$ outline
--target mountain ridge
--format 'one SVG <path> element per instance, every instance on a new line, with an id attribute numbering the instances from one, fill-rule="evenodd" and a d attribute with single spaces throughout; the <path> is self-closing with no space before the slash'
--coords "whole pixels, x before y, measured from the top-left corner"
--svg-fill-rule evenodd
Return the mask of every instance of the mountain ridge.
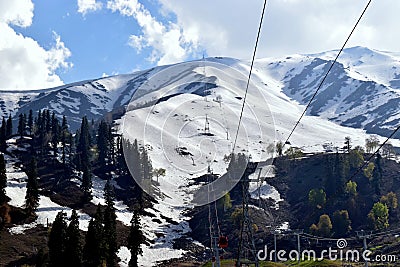
<path id="1" fill-rule="evenodd" d="M 395 53 L 378 51 L 364 47 L 354 47 L 345 49 L 330 73 L 317 96 L 309 108 L 307 115 L 318 116 L 344 126 L 364 129 L 368 132 L 387 136 L 400 120 L 400 56 Z M 55 112 L 57 116 L 66 115 L 69 119 L 72 128 L 76 129 L 81 118 L 85 115 L 90 119 L 98 120 L 113 110 L 127 105 L 136 90 L 152 76 L 169 67 L 185 63 L 179 63 L 174 65 L 157 67 L 133 73 L 87 80 L 47 89 L 23 91 L 5 90 L 0 90 L 0 116 L 6 116 L 10 114 L 16 119 L 20 113 L 26 113 L 31 109 L 35 111 L 45 108 Z M 333 50 L 327 52 L 305 55 L 295 55 L 279 58 L 266 58 L 256 60 L 253 75 L 267 76 L 270 83 L 273 78 L 273 86 L 279 86 L 285 95 L 303 105 L 307 104 L 333 60 L 338 50 Z M 248 62 L 231 58 L 215 57 L 204 60 L 219 63 L 235 68 L 244 73 L 248 72 L 249 66 Z M 266 83 L 264 90 L 270 90 Z M 166 80 L 167 85 L 173 80 Z M 193 61 L 201 64 L 201 60 Z"/>

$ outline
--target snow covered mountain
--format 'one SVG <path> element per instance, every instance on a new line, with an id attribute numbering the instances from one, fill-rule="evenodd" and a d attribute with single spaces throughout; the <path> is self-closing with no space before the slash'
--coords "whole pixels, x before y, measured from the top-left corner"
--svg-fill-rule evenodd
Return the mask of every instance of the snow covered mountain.
<path id="1" fill-rule="evenodd" d="M 346 48 L 334 66 L 308 111 L 308 115 L 320 116 L 345 126 L 364 129 L 371 133 L 386 135 L 399 124 L 400 114 L 399 104 L 400 92 L 400 54 L 377 51 L 362 47 Z M 269 73 L 283 84 L 283 93 L 302 104 L 307 104 L 319 85 L 323 77 L 339 51 L 331 51 L 324 53 L 304 56 L 296 55 L 280 59 L 267 59 L 259 60 L 257 66 L 261 72 Z"/>
<path id="2" fill-rule="evenodd" d="M 209 191 L 227 192 L 218 186 L 229 184 L 223 179 L 228 163 L 224 159 L 235 145 L 235 151 L 250 154 L 255 162 L 262 162 L 270 159 L 273 154 L 269 146 L 279 140 L 285 140 L 338 51 L 312 55 L 298 55 L 282 58 L 270 58 L 257 60 L 250 84 L 237 139 L 236 133 L 241 112 L 249 69 L 249 62 L 228 58 L 214 58 L 160 67 L 135 73 L 79 82 L 55 88 L 32 91 L 0 91 L 0 116 L 11 114 L 17 119 L 19 113 L 26 113 L 30 110 L 49 109 L 60 116 L 66 115 L 72 129 L 77 129 L 83 116 L 96 120 L 105 117 L 115 119 L 116 127 L 129 138 L 141 140 L 146 146 L 154 168 L 166 168 L 165 176 L 159 177 L 155 195 L 158 201 L 141 219 L 147 238 L 152 241 L 150 246 L 144 247 L 144 255 L 139 259 L 143 266 L 155 266 L 156 262 L 182 256 L 187 252 L 182 249 L 174 249 L 174 241 L 190 232 L 186 210 L 196 204 L 201 204 L 218 197 L 218 193 L 210 196 Z M 345 50 L 290 140 L 291 144 L 308 152 L 324 151 L 328 148 L 342 147 L 345 136 L 350 136 L 355 145 L 363 145 L 368 132 L 386 135 L 399 123 L 400 85 L 400 54 L 376 51 L 360 47 Z M 211 189 L 195 179 L 211 170 L 221 176 Z M 118 219 L 128 225 L 131 214 L 120 202 Z M 100 203 L 102 183 L 96 179 L 93 190 L 96 203 Z M 22 174 L 11 165 L 7 167 L 13 182 Z M 54 205 L 43 198 L 43 205 Z M 18 182 L 15 192 L 23 186 Z M 399 147 L 399 140 L 391 142 Z M 87 221 L 88 217 L 83 215 L 83 220 Z M 262 175 L 272 175 L 266 171 Z"/>
<path id="3" fill-rule="evenodd" d="M 330 120 L 344 126 L 364 129 L 371 133 L 386 135 L 400 122 L 400 54 L 377 51 L 362 47 L 352 47 L 344 50 L 308 111 L 308 115 L 317 116 Z M 152 76 L 164 70 L 165 66 L 129 74 L 79 82 L 49 89 L 25 91 L 0 91 L 0 116 L 16 115 L 21 112 L 27 113 L 29 109 L 36 110 L 46 108 L 67 116 L 73 129 L 77 127 L 82 116 L 86 115 L 91 119 L 97 120 L 107 113 L 127 105 L 136 89 Z M 278 88 L 287 96 L 301 104 L 306 104 L 318 86 L 322 78 L 336 55 L 337 50 L 323 53 L 310 55 L 295 55 L 282 58 L 269 58 L 257 60 L 253 78 L 262 77 L 268 77 L 268 83 L 256 85 L 267 91 L 273 86 Z M 208 59 L 238 69 L 245 73 L 248 69 L 248 62 L 225 58 Z M 167 85 L 177 81 L 184 76 L 178 76 L 169 81 L 164 81 Z M 210 80 L 210 86 L 216 83 Z"/>

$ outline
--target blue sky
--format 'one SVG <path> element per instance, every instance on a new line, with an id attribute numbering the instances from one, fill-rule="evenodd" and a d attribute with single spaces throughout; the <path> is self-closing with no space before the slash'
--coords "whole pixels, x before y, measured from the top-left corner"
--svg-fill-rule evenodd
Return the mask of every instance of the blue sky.
<path id="1" fill-rule="evenodd" d="M 62 0 L 0 0 L 0 89 L 40 89 L 87 79 L 98 78 L 108 75 L 127 73 L 156 66 L 201 58 L 203 53 L 207 56 L 228 56 L 247 60 L 251 58 L 263 0 L 217 0 L 188 1 L 184 0 Z M 257 57 L 276 57 L 299 53 L 315 53 L 339 48 L 342 44 L 368 0 L 336 0 L 326 1 L 304 0 L 269 0 Z M 400 0 L 380 0 L 373 2 L 351 40 L 349 46 L 360 45 L 381 50 L 398 51 L 399 36 L 397 28 L 400 22 L 397 12 L 400 8 Z"/>

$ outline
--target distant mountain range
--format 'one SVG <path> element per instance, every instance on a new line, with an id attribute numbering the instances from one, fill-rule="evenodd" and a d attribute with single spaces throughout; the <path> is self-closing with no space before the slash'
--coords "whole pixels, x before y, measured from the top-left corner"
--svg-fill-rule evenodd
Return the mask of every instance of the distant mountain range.
<path id="1" fill-rule="evenodd" d="M 306 114 L 313 116 L 318 116 L 344 126 L 364 129 L 368 132 L 387 136 L 393 128 L 400 123 L 400 54 L 378 51 L 362 47 L 352 47 L 344 50 Z M 165 66 L 129 74 L 84 81 L 48 89 L 24 91 L 0 91 L 0 116 L 7 116 L 11 113 L 15 118 L 20 113 L 26 113 L 31 109 L 35 111 L 46 108 L 51 110 L 60 116 L 66 115 L 73 129 L 77 128 L 81 119 L 85 114 L 90 119 L 98 120 L 109 112 L 127 105 L 137 88 L 145 82 L 152 76 L 163 70 Z M 281 58 L 270 58 L 260 59 L 256 61 L 253 78 L 266 81 L 257 85 L 264 91 L 276 90 L 302 105 L 307 104 L 310 98 L 315 91 L 338 51 L 329 51 L 324 53 L 308 55 L 294 55 Z M 240 70 L 244 73 L 248 71 L 249 62 L 226 58 L 209 58 L 208 60 L 221 63 Z M 163 83 L 177 82 L 183 76 L 177 76 Z M 210 87 L 219 79 L 207 80 Z"/>

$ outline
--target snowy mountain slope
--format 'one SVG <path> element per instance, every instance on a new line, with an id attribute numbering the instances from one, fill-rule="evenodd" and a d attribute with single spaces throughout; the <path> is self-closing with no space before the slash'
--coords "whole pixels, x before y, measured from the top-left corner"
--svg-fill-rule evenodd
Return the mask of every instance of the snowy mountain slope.
<path id="1" fill-rule="evenodd" d="M 54 111 L 59 115 L 66 115 L 73 129 L 77 128 L 82 116 L 87 115 L 89 119 L 99 119 L 114 110 L 127 105 L 128 111 L 122 119 L 117 121 L 117 128 L 131 139 L 137 138 L 147 147 L 154 168 L 166 168 L 166 175 L 159 177 L 159 184 L 154 190 L 158 203 L 146 211 L 154 216 L 141 216 L 146 236 L 151 242 L 150 246 L 143 246 L 144 254 L 140 259 L 142 266 L 154 266 L 157 261 L 183 256 L 186 251 L 173 249 L 174 240 L 186 235 L 191 230 L 188 225 L 186 211 L 198 202 L 193 201 L 196 193 L 204 194 L 204 183 L 196 183 L 195 179 L 211 170 L 223 176 L 228 166 L 223 157 L 232 151 L 242 105 L 249 67 L 248 62 L 226 58 L 211 58 L 204 61 L 197 61 L 152 69 L 147 71 L 81 82 L 45 90 L 24 92 L 0 91 L 0 106 L 4 115 L 11 111 L 15 114 L 46 108 Z M 343 146 L 344 137 L 350 136 L 354 145 L 363 145 L 368 134 L 361 127 L 371 132 L 387 134 L 387 129 L 398 122 L 399 91 L 398 55 L 369 50 L 364 48 L 354 48 L 346 50 L 308 112 L 301 122 L 290 140 L 291 144 L 308 152 L 324 151 L 327 145 L 333 148 Z M 252 156 L 253 161 L 267 161 L 272 155 L 267 146 L 279 140 L 285 140 L 304 108 L 305 104 L 316 88 L 334 55 L 334 51 L 321 54 L 304 56 L 298 55 L 281 59 L 263 59 L 257 61 L 247 97 L 235 150 Z M 122 202 L 117 202 L 117 218 L 128 226 L 131 214 Z M 100 203 L 105 200 L 102 195 L 104 181 L 94 178 L 94 203 Z M 23 180 L 10 182 L 9 195 L 23 195 Z M 263 185 L 263 195 L 279 197 L 270 187 Z M 42 202 L 44 210 L 58 211 L 62 207 Z M 210 190 L 217 194 L 205 197 L 218 198 L 218 183 Z M 12 198 L 17 206 L 23 205 L 22 199 Z M 22 174 L 13 174 L 16 180 Z M 398 141 L 392 141 L 394 145 L 400 146 Z M 122 247 L 121 254 L 127 254 Z"/>
<path id="2" fill-rule="evenodd" d="M 388 135 L 392 129 L 396 127 L 400 121 L 400 85 L 399 81 L 400 73 L 400 55 L 393 53 L 376 51 L 361 47 L 345 49 L 334 66 L 308 111 L 308 114 L 325 118 L 345 126 L 364 129 L 371 133 L 375 133 L 383 135 Z M 269 73 L 277 80 L 283 84 L 283 92 L 301 104 L 307 104 L 319 85 L 323 77 L 329 68 L 338 51 L 332 51 L 320 54 L 288 57 L 281 59 L 269 59 L 259 60 L 256 66 L 263 72 Z"/>
<path id="3" fill-rule="evenodd" d="M 195 183 L 196 179 L 210 170 L 224 177 L 227 165 L 223 158 L 232 151 L 239 116 L 244 95 L 244 88 L 247 76 L 238 74 L 237 70 L 247 73 L 249 67 L 246 63 L 235 60 L 219 59 L 217 65 L 212 62 L 195 62 L 175 65 L 170 72 L 166 70 L 154 76 L 138 90 L 139 94 L 134 96 L 133 101 L 128 105 L 127 112 L 122 119 L 117 122 L 121 133 L 132 141 L 136 139 L 147 148 L 154 168 L 166 168 L 166 175 L 158 179 L 159 184 L 150 192 L 160 202 L 154 206 L 154 211 L 159 214 L 166 214 L 184 228 L 186 218 L 185 211 L 198 203 L 196 197 L 199 193 L 204 194 L 202 199 L 212 199 L 217 194 L 227 192 L 215 185 L 208 194 L 200 188 L 209 188 L 202 183 Z M 254 74 L 248 94 L 235 150 L 252 156 L 253 161 L 267 161 L 272 155 L 266 151 L 268 146 L 279 140 L 285 140 L 304 108 L 283 93 L 285 84 L 275 78 L 272 72 L 258 70 Z M 345 137 L 350 136 L 354 145 L 364 145 L 365 139 L 369 136 L 364 130 L 341 126 L 320 117 L 306 115 L 290 139 L 291 145 L 302 148 L 306 152 L 315 152 L 324 151 L 324 145 L 341 148 Z M 177 257 L 172 248 L 173 241 L 191 229 L 178 232 L 170 231 L 162 227 L 157 229 L 148 219 L 142 217 L 150 231 L 145 234 L 157 244 L 163 244 L 169 257 Z M 147 247 L 146 260 L 153 259 L 158 252 L 157 247 Z M 278 201 L 278 196 L 269 186 L 263 185 L 263 195 L 272 196 Z M 158 238 L 153 234 L 154 229 L 165 236 Z M 208 121 L 209 131 L 205 130 Z M 396 140 L 395 145 L 400 145 Z"/>
<path id="4" fill-rule="evenodd" d="M 20 91 L 8 90 L 10 91 L 0 91 L 0 116 L 8 116 L 10 113 L 16 120 L 19 113 L 28 113 L 31 108 L 34 111 L 45 109 L 53 110 L 60 118 L 64 114 L 69 120 L 71 129 L 78 129 L 82 116 L 88 116 L 89 120 L 93 119 L 96 120 L 102 117 L 108 112 L 127 104 L 138 86 L 146 80 L 149 75 L 155 70 L 149 69 L 131 74 L 115 76 L 92 80 L 84 81 L 53 88 L 40 90 Z M 157 70 L 164 68 L 160 67 Z"/>
<path id="5" fill-rule="evenodd" d="M 308 115 L 319 116 L 345 126 L 364 129 L 371 133 L 386 135 L 400 122 L 400 54 L 377 51 L 362 47 L 352 47 L 344 50 L 308 111 Z M 129 74 L 84 81 L 49 89 L 25 91 L 0 91 L 0 116 L 7 116 L 11 113 L 16 119 L 19 112 L 28 113 L 29 109 L 36 110 L 47 108 L 56 112 L 58 116 L 66 115 L 69 119 L 72 129 L 77 129 L 82 116 L 86 115 L 90 119 L 97 120 L 106 114 L 127 104 L 136 90 L 151 77 L 165 71 L 170 66 L 165 66 Z M 269 58 L 257 60 L 254 70 L 254 74 L 266 75 L 271 78 L 268 84 L 276 84 L 282 89 L 283 93 L 301 104 L 306 104 L 315 91 L 338 51 L 331 51 L 322 53 L 309 55 L 295 55 L 282 58 Z M 172 84 L 177 81 L 184 82 L 186 76 L 187 90 L 199 89 L 199 85 L 187 80 L 188 69 L 162 79 L 151 90 L 156 92 L 165 85 Z M 209 58 L 208 62 L 221 63 L 230 68 L 237 68 L 244 73 L 248 72 L 249 62 L 226 58 Z M 215 77 L 211 76 L 205 78 L 201 70 L 197 75 L 204 78 L 200 83 L 208 83 L 208 88 L 215 87 Z M 137 97 L 147 92 L 140 92 Z M 238 79 L 242 84 L 244 88 L 243 80 Z M 157 98 L 157 92 L 152 96 Z M 221 73 L 214 75 L 218 77 Z"/>

